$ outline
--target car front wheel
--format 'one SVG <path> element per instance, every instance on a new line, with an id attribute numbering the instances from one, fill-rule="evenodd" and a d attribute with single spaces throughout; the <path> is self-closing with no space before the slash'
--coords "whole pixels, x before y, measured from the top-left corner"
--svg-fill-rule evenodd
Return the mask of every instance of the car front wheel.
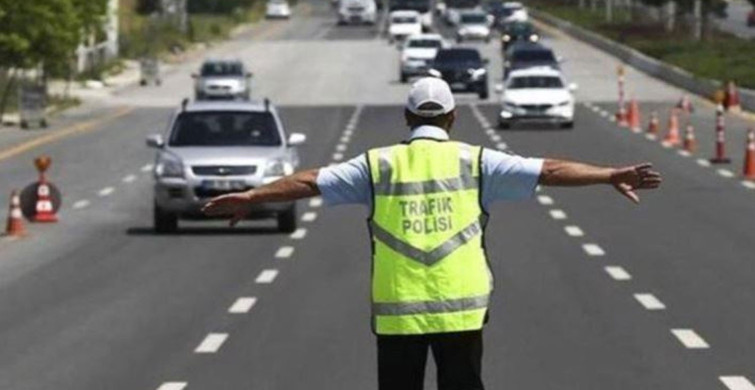
<path id="1" fill-rule="evenodd" d="M 291 233 L 295 231 L 297 227 L 297 217 L 296 206 L 295 204 L 287 210 L 278 213 L 277 216 L 278 230 L 283 233 Z"/>
<path id="2" fill-rule="evenodd" d="M 156 204 L 154 204 L 153 213 L 153 220 L 154 228 L 155 232 L 160 233 L 172 233 L 177 231 L 178 227 L 178 215 L 165 211 Z"/>

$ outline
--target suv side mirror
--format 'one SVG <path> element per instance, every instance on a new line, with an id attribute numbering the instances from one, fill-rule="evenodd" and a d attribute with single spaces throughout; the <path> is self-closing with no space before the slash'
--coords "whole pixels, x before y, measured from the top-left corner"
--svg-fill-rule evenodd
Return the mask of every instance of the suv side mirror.
<path id="1" fill-rule="evenodd" d="M 159 149 L 163 148 L 165 144 L 163 137 L 159 134 L 152 134 L 154 135 L 149 135 L 146 140 L 146 143 L 148 147 Z"/>
<path id="2" fill-rule="evenodd" d="M 427 72 L 428 75 L 432 77 L 438 78 L 442 78 L 442 76 L 441 72 L 435 69 L 429 69 Z"/>
<path id="3" fill-rule="evenodd" d="M 304 144 L 306 141 L 307 137 L 305 134 L 299 133 L 292 133 L 289 137 L 287 143 L 288 147 L 298 146 Z"/>

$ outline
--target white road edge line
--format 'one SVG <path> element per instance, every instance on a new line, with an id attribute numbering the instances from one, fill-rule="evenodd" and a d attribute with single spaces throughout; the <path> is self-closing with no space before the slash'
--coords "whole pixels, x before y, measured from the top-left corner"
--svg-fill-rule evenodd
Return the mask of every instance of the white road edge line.
<path id="1" fill-rule="evenodd" d="M 692 329 L 671 329 L 671 333 L 688 349 L 706 349 L 710 348 L 710 345 Z"/>
<path id="2" fill-rule="evenodd" d="M 255 280 L 255 283 L 260 284 L 269 284 L 273 282 L 277 276 L 278 274 L 278 270 L 274 269 L 264 269 L 258 276 Z"/>
<path id="3" fill-rule="evenodd" d="M 719 379 L 729 390 L 755 390 L 755 385 L 751 382 L 744 376 L 720 376 Z"/>
<path id="4" fill-rule="evenodd" d="M 284 246 L 279 248 L 275 255 L 275 258 L 287 258 L 291 257 L 294 252 L 294 247 L 288 246 Z"/>
<path id="5" fill-rule="evenodd" d="M 605 272 L 609 274 L 614 280 L 621 281 L 627 281 L 632 279 L 631 275 L 623 268 L 619 266 L 606 266 L 604 268 Z"/>
<path id="6" fill-rule="evenodd" d="M 115 190 L 115 188 L 113 187 L 105 187 L 98 192 L 98 196 L 103 197 L 105 197 L 111 195 Z"/>
<path id="7" fill-rule="evenodd" d="M 228 312 L 234 314 L 244 314 L 249 312 L 253 308 L 257 301 L 257 297 L 240 297 L 229 307 Z"/>
<path id="8" fill-rule="evenodd" d="M 647 310 L 665 310 L 666 306 L 656 297 L 652 294 L 648 293 L 638 293 L 634 295 L 635 299 Z"/>
<path id="9" fill-rule="evenodd" d="M 605 255 L 605 251 L 598 245 L 593 243 L 587 243 L 582 245 L 583 250 L 590 256 L 603 256 Z"/>
<path id="10" fill-rule="evenodd" d="M 224 343 L 228 337 L 228 334 L 224 333 L 209 333 L 205 338 L 197 347 L 194 352 L 197 353 L 207 354 L 212 353 L 217 353 Z"/>
<path id="11" fill-rule="evenodd" d="M 301 220 L 306 222 L 310 222 L 314 221 L 317 217 L 317 213 L 313 212 L 307 212 L 303 214 Z"/>
<path id="12" fill-rule="evenodd" d="M 166 382 L 162 384 L 158 388 L 157 390 L 181 390 L 185 389 L 188 383 L 186 382 Z"/>
<path id="13" fill-rule="evenodd" d="M 582 229 L 577 226 L 573 225 L 569 225 L 571 226 L 566 226 L 564 229 L 566 233 L 570 236 L 575 237 L 580 237 L 584 236 L 584 231 L 583 233 Z"/>

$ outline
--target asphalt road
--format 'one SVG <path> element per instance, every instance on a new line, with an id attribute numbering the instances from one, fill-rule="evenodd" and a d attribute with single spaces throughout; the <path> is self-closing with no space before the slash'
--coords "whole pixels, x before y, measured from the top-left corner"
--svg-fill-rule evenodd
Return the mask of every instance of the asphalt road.
<path id="1" fill-rule="evenodd" d="M 50 178 L 64 190 L 65 200 L 58 225 L 30 226 L 29 238 L 0 242 L 0 389 L 26 390 L 39 389 L 376 389 L 375 348 L 369 325 L 369 252 L 364 209 L 357 206 L 327 209 L 311 201 L 300 202 L 300 231 L 290 236 L 277 233 L 270 221 L 254 222 L 232 230 L 219 223 L 184 223 L 178 235 L 154 235 L 151 226 L 151 151 L 144 146 L 144 136 L 163 130 L 179 99 L 191 93 L 190 73 L 199 63 L 193 60 L 166 77 L 163 88 L 127 87 L 105 101 L 90 126 L 0 160 L 1 202 L 7 202 L 7 189 L 22 186 L 35 179 L 31 158 L 44 151 L 55 159 Z M 459 97 L 459 117 L 453 137 L 525 155 L 566 157 L 611 165 L 652 161 L 667 179 L 661 191 L 641 194 L 644 202 L 636 207 L 607 188 L 577 189 L 543 188 L 532 201 L 496 205 L 486 238 L 498 285 L 487 328 L 484 376 L 490 389 L 712 389 L 753 390 L 755 351 L 755 282 L 755 190 L 739 180 L 747 121 L 730 115 L 728 146 L 734 163 L 720 168 L 697 161 L 712 155 L 712 108 L 699 101 L 689 121 L 697 128 L 701 151 L 691 157 L 619 127 L 609 119 L 616 108 L 615 60 L 554 31 L 545 38 L 566 60 L 563 70 L 580 85 L 576 129 L 567 131 L 531 126 L 505 131 L 492 130 L 498 110 L 495 97 L 483 102 L 472 95 Z M 255 72 L 255 97 L 269 96 L 279 105 L 288 130 L 306 133 L 309 141 L 301 150 L 303 167 L 323 166 L 405 137 L 401 105 L 408 87 L 397 82 L 398 51 L 379 38 L 373 27 L 338 27 L 327 2 L 301 1 L 290 22 L 266 22 L 228 43 L 212 48 L 208 56 L 241 56 Z M 629 69 L 628 80 L 647 120 L 649 110 L 659 110 L 662 120 L 682 92 Z M 497 45 L 476 44 L 491 61 L 491 83 L 501 76 Z M 356 124 L 352 135 L 345 131 L 349 122 Z"/>

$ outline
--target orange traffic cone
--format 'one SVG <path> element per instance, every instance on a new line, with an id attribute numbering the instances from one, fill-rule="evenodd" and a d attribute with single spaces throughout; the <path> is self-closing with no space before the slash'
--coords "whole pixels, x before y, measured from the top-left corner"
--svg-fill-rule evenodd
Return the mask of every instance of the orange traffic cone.
<path id="1" fill-rule="evenodd" d="M 679 102 L 678 102 L 676 107 L 682 110 L 685 114 L 690 114 L 694 112 L 694 108 L 688 95 L 684 94 L 686 95 L 683 95 Z"/>
<path id="2" fill-rule="evenodd" d="M 640 113 L 637 101 L 632 98 L 628 115 L 628 125 L 631 131 L 638 133 L 641 132 L 641 126 L 640 121 L 641 123 Z"/>
<path id="3" fill-rule="evenodd" d="M 690 153 L 694 153 L 697 149 L 697 143 L 695 135 L 693 126 L 689 124 L 686 128 L 683 146 L 684 150 Z"/>
<path id="4" fill-rule="evenodd" d="M 32 220 L 34 222 L 42 222 L 47 223 L 58 222 L 58 218 L 55 214 L 51 197 L 50 185 L 45 181 L 40 181 L 37 188 L 37 193 L 36 212 Z"/>
<path id="5" fill-rule="evenodd" d="M 23 222 L 23 218 L 20 203 L 20 197 L 17 190 L 14 190 L 11 195 L 11 199 L 7 221 L 6 230 L 3 236 L 14 237 L 21 237 L 26 235 L 26 231 Z"/>
<path id="6" fill-rule="evenodd" d="M 743 175 L 745 179 L 755 180 L 755 131 L 751 127 L 748 132 L 747 139 L 747 143 L 745 155 L 744 164 Z"/>
<path id="7" fill-rule="evenodd" d="M 675 146 L 681 143 L 680 134 L 679 135 L 678 109 L 672 109 L 671 114 L 668 121 L 668 129 L 663 141 L 664 144 L 670 146 Z"/>
<path id="8" fill-rule="evenodd" d="M 626 105 L 620 104 L 619 109 L 615 116 L 617 124 L 622 127 L 627 127 L 629 126 L 628 117 L 628 113 L 625 106 Z"/>
<path id="9" fill-rule="evenodd" d="M 658 134 L 660 129 L 660 126 L 657 111 L 652 111 L 650 120 L 648 124 L 647 133 L 654 136 Z"/>

